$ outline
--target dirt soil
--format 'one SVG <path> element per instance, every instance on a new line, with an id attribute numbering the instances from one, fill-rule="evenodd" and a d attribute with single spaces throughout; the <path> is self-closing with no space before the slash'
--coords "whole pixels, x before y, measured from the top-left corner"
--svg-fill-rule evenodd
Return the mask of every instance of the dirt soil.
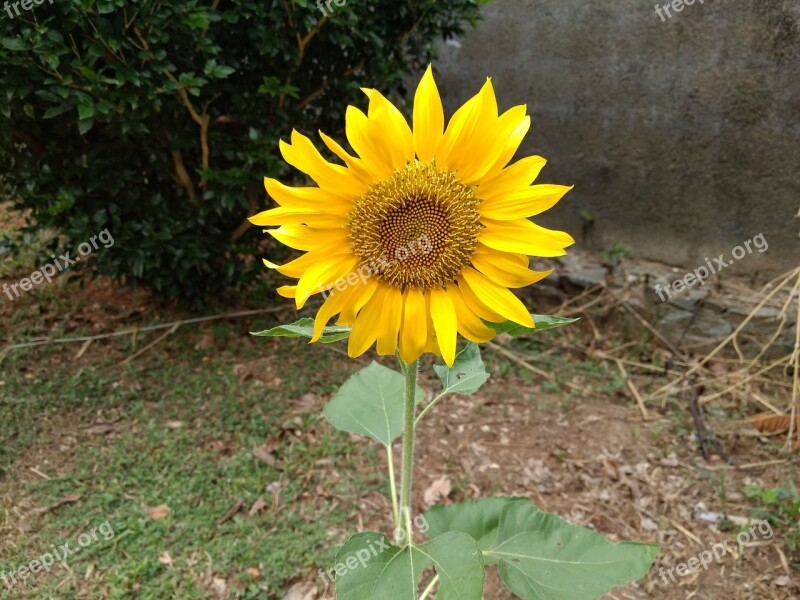
<path id="1" fill-rule="evenodd" d="M 495 384 L 489 393 L 449 398 L 420 430 L 414 505 L 420 514 L 427 508 L 424 495 L 453 486 L 447 500 L 458 501 L 500 494 L 526 497 L 543 509 L 617 540 L 652 542 L 661 544 L 661 552 L 647 580 L 614 591 L 605 598 L 676 600 L 680 599 L 783 600 L 800 597 L 800 581 L 795 570 L 785 568 L 786 559 L 778 536 L 754 540 L 739 549 L 735 533 L 720 533 L 715 525 L 693 518 L 698 505 L 720 513 L 719 474 L 726 469 L 727 508 L 730 515 L 748 515 L 747 504 L 736 490 L 746 483 L 758 482 L 765 487 L 785 483 L 785 465 L 758 466 L 727 469 L 721 460 L 704 461 L 692 440 L 668 432 L 673 421 L 655 412 L 646 423 L 635 407 L 586 397 L 566 412 L 559 408 L 559 398 L 513 380 Z M 673 568 L 717 544 L 725 541 L 731 553 L 704 570 L 680 578 Z M 753 462 L 774 462 L 775 456 L 765 453 L 756 442 L 739 441 L 733 458 Z M 379 524 L 390 506 L 378 495 L 365 499 L 364 508 Z M 490 577 L 485 598 L 499 600 L 512 599 L 495 575 Z M 666 573 L 672 566 L 675 581 Z"/>

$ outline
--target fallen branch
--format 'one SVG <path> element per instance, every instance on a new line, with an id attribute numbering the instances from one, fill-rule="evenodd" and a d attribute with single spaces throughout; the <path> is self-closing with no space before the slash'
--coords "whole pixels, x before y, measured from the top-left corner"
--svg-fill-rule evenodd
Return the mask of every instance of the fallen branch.
<path id="1" fill-rule="evenodd" d="M 284 311 L 286 306 L 261 309 L 249 310 L 188 319 L 144 327 L 140 327 L 125 330 L 92 336 L 87 336 L 68 338 L 42 338 L 23 343 L 10 345 L 5 348 L 0 356 L 0 363 L 5 356 L 11 350 L 57 344 L 82 343 L 137 334 L 142 332 L 157 331 L 185 325 L 228 319 L 233 319 L 256 315 Z"/>

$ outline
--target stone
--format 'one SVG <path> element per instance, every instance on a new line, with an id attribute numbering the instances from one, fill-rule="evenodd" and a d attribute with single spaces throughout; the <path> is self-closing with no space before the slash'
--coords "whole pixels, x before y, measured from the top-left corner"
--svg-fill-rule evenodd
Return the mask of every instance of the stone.
<path id="1" fill-rule="evenodd" d="M 581 288 L 586 289 L 598 286 L 605 287 L 609 271 L 605 268 L 599 268 L 592 268 L 571 272 L 567 272 L 562 276 L 569 282 Z"/>
<path id="2" fill-rule="evenodd" d="M 702 302 L 708 298 L 710 292 L 703 290 L 688 290 L 690 291 L 679 294 L 673 294 L 673 297 L 667 300 L 668 303 L 682 310 L 690 311 L 694 311 Z"/>

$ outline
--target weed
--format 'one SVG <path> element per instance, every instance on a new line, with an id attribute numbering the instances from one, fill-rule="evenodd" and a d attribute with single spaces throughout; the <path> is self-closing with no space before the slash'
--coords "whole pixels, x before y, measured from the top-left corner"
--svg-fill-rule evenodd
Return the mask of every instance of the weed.
<path id="1" fill-rule="evenodd" d="M 629 255 L 629 251 L 628 248 L 619 242 L 614 242 L 610 248 L 601 250 L 598 253 L 608 266 L 612 268 L 618 266 L 625 257 Z"/>
<path id="2" fill-rule="evenodd" d="M 749 498 L 756 501 L 758 505 L 752 509 L 752 517 L 767 520 L 773 527 L 783 532 L 786 539 L 787 547 L 795 568 L 800 569 L 800 494 L 792 482 L 788 488 L 763 488 L 757 485 L 745 485 L 741 491 Z"/>

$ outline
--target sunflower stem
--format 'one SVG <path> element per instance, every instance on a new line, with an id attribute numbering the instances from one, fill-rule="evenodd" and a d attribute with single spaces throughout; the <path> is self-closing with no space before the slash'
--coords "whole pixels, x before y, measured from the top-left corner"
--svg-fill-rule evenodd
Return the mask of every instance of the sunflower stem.
<path id="1" fill-rule="evenodd" d="M 399 518 L 398 498 L 394 463 L 392 446 L 391 444 L 386 447 L 388 468 L 392 507 L 395 526 L 395 530 L 399 528 L 401 525 Z"/>
<path id="2" fill-rule="evenodd" d="M 406 538 L 409 545 L 413 543 L 411 521 L 411 490 L 412 486 L 416 403 L 416 386 L 418 374 L 419 359 L 409 363 L 405 363 L 401 360 L 405 377 L 405 399 L 403 445 L 403 456 L 400 507 L 400 518 L 406 530 Z"/>

